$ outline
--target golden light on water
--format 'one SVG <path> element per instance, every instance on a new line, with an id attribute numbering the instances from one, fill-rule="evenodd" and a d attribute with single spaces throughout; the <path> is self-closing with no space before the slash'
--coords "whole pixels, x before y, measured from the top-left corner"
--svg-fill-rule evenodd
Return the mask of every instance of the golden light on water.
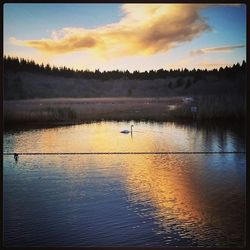
<path id="1" fill-rule="evenodd" d="M 150 202 L 155 208 L 155 215 L 159 220 L 163 227 L 167 228 L 169 219 L 173 219 L 180 222 L 191 223 L 197 225 L 203 220 L 203 214 L 204 208 L 199 199 L 193 191 L 194 187 L 193 183 L 190 180 L 188 172 L 186 163 L 175 156 L 150 156 L 148 157 L 129 157 L 129 161 L 126 162 L 127 168 L 126 184 L 129 194 L 135 194 L 130 196 L 131 201 L 135 203 L 144 201 L 145 202 Z"/>
<path id="2" fill-rule="evenodd" d="M 123 134 L 119 131 L 126 129 L 130 130 L 130 124 L 122 123 L 115 126 L 108 126 L 104 123 L 96 123 L 96 124 L 80 126 L 76 126 L 70 131 L 66 129 L 61 128 L 60 131 L 56 129 L 46 129 L 39 133 L 39 138 L 40 144 L 35 148 L 33 148 L 33 151 L 42 152 L 57 152 L 57 147 L 62 146 L 65 153 L 66 152 L 119 152 L 123 151 L 128 152 L 133 151 L 137 152 L 144 151 L 154 151 L 156 146 L 155 142 L 158 137 L 162 137 L 160 133 L 147 133 L 142 130 L 139 132 L 135 132 L 131 135 L 132 134 Z M 135 126 L 134 131 L 139 129 Z M 56 147 L 53 145 L 58 145 Z"/>
<path id="3" fill-rule="evenodd" d="M 244 200 L 240 194 L 241 192 L 239 169 L 229 165 L 236 162 L 235 156 L 187 155 L 109 155 L 37 155 L 21 155 L 17 165 L 9 158 L 12 170 L 27 173 L 41 173 L 37 180 L 40 184 L 47 180 L 53 187 L 57 185 L 58 178 L 63 180 L 62 186 L 71 193 L 68 199 L 74 203 L 79 201 L 83 204 L 96 195 L 105 199 L 110 198 L 110 206 L 117 205 L 117 211 L 121 209 L 123 218 L 129 216 L 125 212 L 138 215 L 144 222 L 132 221 L 142 229 L 152 222 L 156 225 L 153 229 L 154 233 L 173 240 L 173 232 L 177 232 L 177 237 L 193 239 L 202 244 L 209 239 L 217 238 L 218 244 L 229 236 L 240 240 L 242 236 L 244 214 L 237 213 L 233 219 L 227 207 L 239 211 L 238 207 L 244 207 Z M 6 139 L 6 150 L 17 152 L 56 152 L 131 152 L 176 151 L 207 148 L 211 144 L 222 145 L 217 134 L 186 127 L 171 124 L 135 123 L 134 136 L 121 134 L 119 130 L 130 129 L 130 123 L 101 122 L 90 124 L 37 130 L 15 134 L 15 140 Z M 120 224 L 127 230 L 122 218 Z M 205 138 L 210 138 L 213 142 L 207 142 Z M 235 220 L 235 228 L 230 227 Z M 226 143 L 234 145 L 233 140 Z"/>

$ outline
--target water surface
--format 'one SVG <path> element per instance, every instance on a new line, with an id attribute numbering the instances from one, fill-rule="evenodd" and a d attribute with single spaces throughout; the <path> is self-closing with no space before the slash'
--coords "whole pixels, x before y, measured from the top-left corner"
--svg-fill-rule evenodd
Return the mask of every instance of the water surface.
<path id="1" fill-rule="evenodd" d="M 4 245 L 9 246 L 238 246 L 244 246 L 245 238 L 245 173 L 246 165 L 245 154 L 209 154 L 189 155 L 178 155 L 21 155 L 16 164 L 12 156 L 4 155 Z M 66 127 L 6 131 L 4 135 L 4 152 L 145 152 L 174 151 L 245 151 L 245 141 L 241 130 L 218 126 L 182 125 L 174 123 L 148 123 L 144 122 L 134 123 L 134 133 L 125 135 L 118 132 L 124 129 L 130 129 L 130 122 L 100 122 Z"/>

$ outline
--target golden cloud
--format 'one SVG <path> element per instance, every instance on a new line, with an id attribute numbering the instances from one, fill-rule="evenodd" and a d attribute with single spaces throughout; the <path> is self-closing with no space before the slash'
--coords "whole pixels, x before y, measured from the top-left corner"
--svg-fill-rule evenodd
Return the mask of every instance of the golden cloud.
<path id="1" fill-rule="evenodd" d="M 204 32 L 210 30 L 209 26 L 203 18 L 199 14 L 199 10 L 208 6 L 200 4 L 122 4 L 123 16 L 119 22 L 91 29 L 79 28 L 66 28 L 53 32 L 51 38 L 47 39 L 33 40 L 19 40 L 12 38 L 12 43 L 37 49 L 41 52 L 51 54 L 56 54 L 71 53 L 77 51 L 90 51 L 105 57 L 115 57 L 133 55 L 139 54 L 144 55 L 149 55 L 169 50 L 184 42 L 190 41 Z"/>
<path id="2" fill-rule="evenodd" d="M 216 47 L 208 48 L 204 48 L 196 50 L 194 50 L 190 51 L 190 55 L 192 55 L 192 56 L 204 54 L 218 52 L 232 52 L 234 49 L 243 48 L 246 46 L 244 45 L 234 45 L 232 46 Z"/>

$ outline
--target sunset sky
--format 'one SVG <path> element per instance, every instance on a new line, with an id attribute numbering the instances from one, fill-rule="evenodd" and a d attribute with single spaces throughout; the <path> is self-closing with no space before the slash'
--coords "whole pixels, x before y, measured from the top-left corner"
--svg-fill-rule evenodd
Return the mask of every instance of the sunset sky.
<path id="1" fill-rule="evenodd" d="M 246 59 L 246 6 L 242 4 L 231 5 L 185 4 L 4 4 L 4 55 L 16 56 L 37 61 L 35 62 L 59 66 L 64 66 L 76 69 L 125 70 L 140 70 L 186 68 L 190 69 L 197 68 L 205 68 L 210 69 L 228 66 Z"/>

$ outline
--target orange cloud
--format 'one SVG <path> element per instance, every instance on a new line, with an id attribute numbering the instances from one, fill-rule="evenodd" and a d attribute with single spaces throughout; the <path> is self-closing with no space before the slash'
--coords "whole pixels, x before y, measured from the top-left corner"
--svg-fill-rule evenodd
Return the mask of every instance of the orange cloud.
<path id="1" fill-rule="evenodd" d="M 192 50 L 190 53 L 191 56 L 192 54 L 192 56 L 204 54 L 216 52 L 232 52 L 234 49 L 243 48 L 246 46 L 244 45 L 237 45 L 233 46 L 228 46 L 220 47 L 204 48 L 196 50 Z"/>
<path id="2" fill-rule="evenodd" d="M 51 38 L 36 40 L 19 40 L 12 38 L 11 42 L 17 45 L 27 46 L 48 54 L 58 54 L 71 53 L 77 51 L 89 51 L 104 57 L 115 57 L 140 54 L 143 55 L 149 55 L 169 50 L 184 42 L 190 41 L 204 32 L 210 30 L 209 26 L 203 18 L 199 14 L 199 10 L 208 6 L 200 4 L 125 4 L 122 6 L 123 16 L 119 22 L 91 29 L 79 28 L 65 28 L 61 30 L 53 32 Z"/>

